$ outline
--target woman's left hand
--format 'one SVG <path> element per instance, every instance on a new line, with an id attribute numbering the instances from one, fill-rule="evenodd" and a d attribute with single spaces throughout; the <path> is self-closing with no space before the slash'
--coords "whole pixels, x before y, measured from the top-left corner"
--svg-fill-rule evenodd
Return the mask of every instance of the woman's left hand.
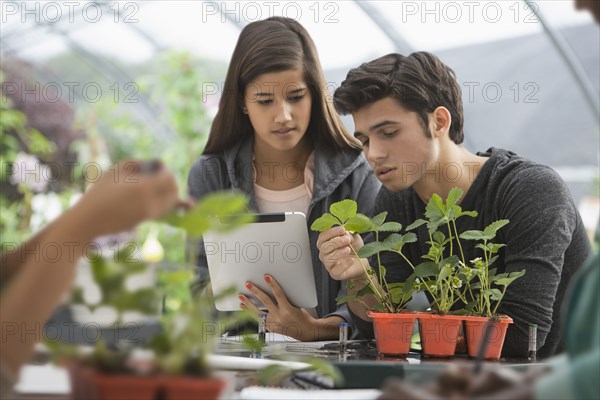
<path id="1" fill-rule="evenodd" d="M 305 309 L 296 307 L 290 304 L 282 288 L 273 277 L 269 275 L 265 275 L 264 279 L 271 289 L 275 299 L 273 299 L 251 282 L 246 282 L 246 288 L 257 298 L 261 301 L 268 311 L 266 326 L 268 331 L 278 333 L 289 336 L 301 341 L 320 340 L 325 332 L 319 332 L 321 325 L 318 320 L 312 317 Z M 257 319 L 264 311 L 260 310 L 247 296 L 240 294 L 241 307 L 250 311 L 255 314 Z"/>

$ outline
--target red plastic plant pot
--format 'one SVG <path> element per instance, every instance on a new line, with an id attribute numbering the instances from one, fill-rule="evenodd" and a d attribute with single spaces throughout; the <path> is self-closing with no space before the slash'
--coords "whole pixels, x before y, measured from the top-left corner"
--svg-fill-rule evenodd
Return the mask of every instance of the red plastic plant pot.
<path id="1" fill-rule="evenodd" d="M 201 377 L 197 378 L 189 377 L 165 377 L 162 382 L 162 386 L 164 390 L 165 398 L 168 400 L 194 400 L 198 399 L 207 400 L 215 400 L 219 398 L 221 393 L 226 386 L 226 382 L 223 380 L 212 378 Z"/>
<path id="2" fill-rule="evenodd" d="M 71 381 L 72 398 L 78 400 L 78 399 L 101 400 L 124 400 L 128 399 L 153 400 L 158 392 L 160 382 L 158 377 L 154 376 L 142 377 L 143 376 L 108 374 L 102 373 L 88 366 L 79 363 L 75 363 L 69 366 Z"/>
<path id="3" fill-rule="evenodd" d="M 464 318 L 465 335 L 468 353 L 470 357 L 476 357 L 483 337 L 484 327 L 490 318 L 484 317 L 469 316 Z M 484 356 L 485 359 L 496 359 L 500 358 L 507 330 L 509 324 L 513 322 L 512 318 L 505 316 L 501 316 L 499 321 L 494 321 L 489 334 L 489 343 Z"/>
<path id="4" fill-rule="evenodd" d="M 430 314 L 419 315 L 419 330 L 422 348 L 424 356 L 439 357 L 450 357 L 454 356 L 456 350 L 458 337 L 462 326 L 463 316 Z"/>
<path id="5" fill-rule="evenodd" d="M 376 344 L 378 352 L 385 355 L 405 355 L 409 353 L 413 328 L 418 314 L 408 312 L 396 313 L 385 313 L 368 311 L 368 315 L 373 321 Z"/>

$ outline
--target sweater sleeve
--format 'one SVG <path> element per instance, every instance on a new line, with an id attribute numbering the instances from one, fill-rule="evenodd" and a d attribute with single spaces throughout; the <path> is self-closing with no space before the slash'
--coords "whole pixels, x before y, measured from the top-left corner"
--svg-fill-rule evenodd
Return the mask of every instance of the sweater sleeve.
<path id="1" fill-rule="evenodd" d="M 528 350 L 528 324 L 533 323 L 538 325 L 537 337 L 539 350 L 544 344 L 553 323 L 553 314 L 554 304 L 563 273 L 563 265 L 565 261 L 565 253 L 570 244 L 578 220 L 576 210 L 567 187 L 560 177 L 549 168 L 541 166 L 518 169 L 500 192 L 502 196 L 497 212 L 502 217 L 511 221 L 503 230 L 499 242 L 507 244 L 504 250 L 505 272 L 526 271 L 524 276 L 516 280 L 509 286 L 500 306 L 498 312 L 510 315 L 515 322 L 507 332 L 503 355 L 508 356 L 521 357 L 526 355 Z M 586 252 L 585 245 L 580 251 Z"/>

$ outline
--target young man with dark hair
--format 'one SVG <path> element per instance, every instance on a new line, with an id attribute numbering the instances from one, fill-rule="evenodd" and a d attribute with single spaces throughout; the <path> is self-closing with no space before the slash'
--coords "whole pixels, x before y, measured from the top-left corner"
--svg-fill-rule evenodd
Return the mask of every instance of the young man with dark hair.
<path id="1" fill-rule="evenodd" d="M 444 199 L 453 187 L 461 188 L 465 194 L 459 203 L 463 209 L 478 212 L 478 218 L 464 218 L 457 221 L 458 232 L 474 229 L 482 230 L 493 221 L 507 218 L 511 222 L 498 232 L 496 242 L 506 244 L 494 265 L 499 273 L 526 270 L 526 274 L 511 284 L 497 312 L 512 316 L 514 322 L 508 330 L 502 355 L 520 357 L 528 355 L 528 323 L 538 324 L 538 355 L 543 358 L 560 350 L 560 309 L 569 280 L 588 255 L 590 247 L 582 221 L 564 182 L 553 170 L 503 149 L 493 148 L 475 155 L 463 147 L 463 115 L 461 91 L 453 71 L 431 53 L 419 52 L 410 55 L 390 54 L 352 69 L 334 95 L 335 108 L 342 114 L 352 113 L 355 125 L 355 137 L 360 140 L 369 163 L 384 186 L 378 194 L 373 215 L 388 210 L 388 219 L 406 226 L 423 216 L 427 202 L 435 192 Z M 333 279 L 353 281 L 353 291 L 359 291 L 365 284 L 364 270 L 350 252 L 349 243 L 356 249 L 363 246 L 362 238 L 337 227 L 321 233 L 318 242 L 320 257 Z M 383 253 L 381 263 L 387 267 L 387 282 L 402 282 L 413 272 L 407 263 L 390 253 Z M 418 263 L 427 251 L 429 237 L 425 225 L 417 229 L 418 242 L 405 246 L 405 254 L 414 263 Z M 348 304 L 358 328 L 367 337 L 373 337 L 372 325 L 366 314 L 366 305 L 354 300 Z M 466 261 L 474 259 L 480 255 L 471 247 L 463 247 Z M 373 304 L 375 298 L 363 298 L 367 304 Z"/>

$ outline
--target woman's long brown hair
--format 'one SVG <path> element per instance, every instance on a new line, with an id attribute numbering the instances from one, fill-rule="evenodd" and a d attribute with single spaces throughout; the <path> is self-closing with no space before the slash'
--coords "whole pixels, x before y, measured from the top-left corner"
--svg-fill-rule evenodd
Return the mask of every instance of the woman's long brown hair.
<path id="1" fill-rule="evenodd" d="M 293 69 L 303 69 L 304 77 L 313 99 L 310 122 L 306 132 L 314 145 L 326 146 L 333 149 L 360 148 L 359 143 L 346 131 L 333 107 L 315 46 L 307 31 L 295 20 L 282 17 L 272 17 L 268 19 L 249 23 L 241 32 L 228 69 L 218 110 L 211 127 L 204 154 L 212 154 L 219 153 L 237 143 L 253 135 L 254 131 L 248 116 L 242 112 L 246 87 L 252 81 L 262 74 Z"/>

